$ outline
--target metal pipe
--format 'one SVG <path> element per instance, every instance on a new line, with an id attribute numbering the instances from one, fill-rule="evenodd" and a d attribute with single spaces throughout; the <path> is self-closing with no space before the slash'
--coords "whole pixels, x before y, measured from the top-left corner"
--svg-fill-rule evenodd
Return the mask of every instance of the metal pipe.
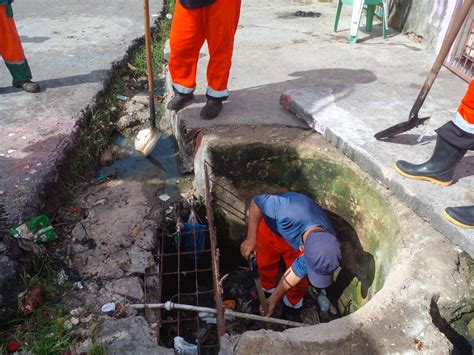
<path id="1" fill-rule="evenodd" d="M 165 303 L 149 304 L 134 304 L 130 305 L 131 308 L 138 309 L 165 309 L 169 311 L 173 309 L 183 310 L 199 312 L 205 312 L 214 314 L 218 313 L 216 309 L 212 308 L 189 305 L 183 304 L 178 304 L 169 301 Z M 288 326 L 293 327 L 305 327 L 311 325 L 302 323 L 290 321 L 274 318 L 239 312 L 227 309 L 224 309 L 224 314 L 238 318 L 248 319 L 258 321 L 266 322 Z"/>

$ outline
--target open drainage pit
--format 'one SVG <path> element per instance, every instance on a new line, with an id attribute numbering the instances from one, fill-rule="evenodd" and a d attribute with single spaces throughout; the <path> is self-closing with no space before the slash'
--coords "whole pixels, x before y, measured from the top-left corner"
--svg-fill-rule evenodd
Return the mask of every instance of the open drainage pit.
<path id="1" fill-rule="evenodd" d="M 328 296 L 334 306 L 332 314 L 320 314 L 314 293 L 309 291 L 305 297 L 301 320 L 310 324 L 317 324 L 345 316 L 361 308 L 382 288 L 397 248 L 396 234 L 399 230 L 397 220 L 390 207 L 381 195 L 351 169 L 328 159 L 301 156 L 298 152 L 274 146 L 259 144 L 210 146 L 202 166 L 208 163 L 212 174 L 211 178 L 220 262 L 220 276 L 228 274 L 223 283 L 223 299 L 227 305 L 241 312 L 258 314 L 259 301 L 252 279 L 240 254 L 240 244 L 246 234 L 246 209 L 253 195 L 261 193 L 278 193 L 288 191 L 302 192 L 319 202 L 326 210 L 331 219 L 342 247 L 343 260 L 341 268 L 336 271 L 333 284 L 327 290 Z M 210 307 L 215 307 L 210 266 L 210 254 L 206 251 L 196 260 L 188 255 L 178 255 L 177 242 L 171 237 L 176 231 L 176 222 L 170 217 L 171 222 L 166 232 L 168 236 L 163 240 L 164 254 L 174 254 L 175 262 L 167 261 L 167 256 L 163 258 L 163 277 L 161 302 L 168 301 Z M 160 339 L 163 345 L 172 346 L 172 340 L 177 335 L 183 336 L 188 342 L 200 345 L 202 351 L 207 348 L 215 350 L 217 339 L 215 325 L 207 323 L 202 315 L 174 311 L 163 311 Z M 234 335 L 250 330 L 264 329 L 267 325 L 261 322 L 226 319 L 226 331 Z M 204 185 L 196 168 L 196 187 Z M 188 219 L 189 211 L 178 216 L 184 221 Z M 286 330 L 281 326 L 271 326 L 271 330 Z M 208 250 L 210 245 L 206 242 L 203 250 Z M 180 271 L 179 281 L 176 272 L 178 267 Z M 277 309 L 275 317 L 282 316 Z M 201 214 L 201 220 L 205 220 L 205 216 Z M 286 268 L 282 265 L 281 272 Z"/>
<path id="2" fill-rule="evenodd" d="M 346 353 L 408 352 L 421 348 L 435 352 L 448 352 L 458 347 L 456 337 L 446 335 L 448 326 L 440 326 L 430 310 L 430 300 L 436 299 L 442 317 L 457 331 L 455 322 L 459 319 L 471 329 L 472 313 L 468 307 L 472 302 L 472 270 L 459 260 L 466 260 L 470 266 L 473 261 L 460 254 L 459 250 L 417 216 L 388 191 L 317 134 L 296 129 L 255 127 L 232 129 L 225 127 L 214 127 L 211 131 L 197 137 L 194 158 L 195 196 L 205 196 L 204 166 L 208 166 L 213 200 L 213 212 L 217 233 L 217 244 L 220 255 L 220 277 L 229 274 L 223 282 L 223 300 L 238 311 L 257 313 L 258 302 L 251 279 L 245 270 L 247 266 L 240 254 L 240 245 L 246 234 L 246 218 L 248 205 L 254 195 L 264 193 L 301 192 L 317 201 L 329 214 L 342 246 L 343 265 L 334 275 L 334 283 L 327 290 L 330 299 L 337 309 L 332 321 L 321 319 L 314 297 L 308 292 L 304 303 L 316 316 L 307 318 L 314 326 L 288 329 L 271 327 L 264 331 L 264 324 L 226 321 L 226 332 L 237 335 L 237 347 L 231 348 L 238 353 Z M 183 312 L 180 316 L 193 318 L 179 327 L 179 334 L 192 344 L 199 344 L 202 352 L 215 352 L 217 348 L 216 326 L 195 313 Z M 215 308 L 211 273 L 205 271 L 199 272 L 197 287 L 186 270 L 183 275 L 183 290 L 209 292 L 198 297 L 181 295 L 182 301 Z M 170 347 L 178 331 L 175 311 L 163 311 L 162 318 L 171 324 L 161 324 L 160 343 Z M 177 303 L 176 275 L 163 281 L 161 303 L 172 299 Z M 172 235 L 176 230 L 176 222 L 172 217 L 166 235 Z M 200 261 L 209 266 L 209 256 L 202 256 Z M 203 224 L 207 224 L 204 213 L 198 212 Z M 184 212 L 180 219 L 187 222 L 188 214 Z M 194 259 L 181 264 L 193 266 Z"/>
<path id="3" fill-rule="evenodd" d="M 167 223 L 162 224 L 160 230 L 161 239 L 160 260 L 161 293 L 159 297 L 161 303 L 167 302 L 204 307 L 216 308 L 212 274 L 212 247 L 203 207 L 193 203 L 192 207 L 185 201 L 178 201 L 168 208 Z M 159 334 L 160 344 L 167 347 L 173 347 L 176 337 L 181 337 L 190 344 L 198 347 L 200 353 L 216 353 L 220 347 L 215 315 L 203 311 L 197 312 L 191 310 L 165 309 L 161 310 Z M 242 257 L 235 258 L 235 250 L 218 249 L 219 259 L 219 273 L 221 277 L 222 296 L 225 308 L 245 314 L 258 314 L 260 304 L 257 291 L 250 271 Z M 225 331 L 231 335 L 241 334 L 248 330 L 271 329 L 277 331 L 285 330 L 289 326 L 225 315 Z M 291 319 L 295 321 L 313 325 L 320 322 L 315 293 L 308 293 L 305 297 L 301 319 Z M 332 314 L 327 313 L 327 320 L 338 317 L 338 311 L 334 308 Z M 277 318 L 282 318 L 280 306 L 273 315 Z M 220 230 L 221 222 L 217 228 L 217 235 L 226 232 Z M 282 264 L 281 273 L 285 272 Z"/>

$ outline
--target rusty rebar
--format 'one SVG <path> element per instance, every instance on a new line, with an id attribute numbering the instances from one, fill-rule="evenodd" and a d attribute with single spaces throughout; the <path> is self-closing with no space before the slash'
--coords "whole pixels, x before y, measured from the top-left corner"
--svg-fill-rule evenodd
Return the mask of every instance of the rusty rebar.
<path id="1" fill-rule="evenodd" d="M 204 166 L 205 180 L 205 197 L 206 211 L 208 222 L 209 232 L 211 247 L 211 255 L 212 259 L 211 262 L 213 270 L 213 283 L 215 292 L 214 296 L 215 300 L 216 310 L 217 330 L 220 345 L 220 337 L 223 336 L 225 332 L 225 325 L 224 310 L 222 298 L 222 292 L 219 280 L 219 262 L 217 252 L 217 243 L 216 232 L 214 222 L 214 212 L 212 208 L 212 198 L 210 190 L 208 167 L 205 162 Z"/>

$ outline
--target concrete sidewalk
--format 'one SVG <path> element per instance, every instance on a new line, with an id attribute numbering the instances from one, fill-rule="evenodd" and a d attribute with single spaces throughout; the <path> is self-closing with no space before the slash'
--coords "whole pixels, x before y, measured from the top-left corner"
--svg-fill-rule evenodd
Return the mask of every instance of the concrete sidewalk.
<path id="1" fill-rule="evenodd" d="M 443 219 L 442 212 L 445 207 L 472 203 L 472 176 L 474 171 L 472 154 L 466 157 L 457 172 L 460 181 L 451 187 L 443 188 L 423 182 L 410 181 L 399 176 L 391 168 L 396 159 L 408 159 L 419 163 L 429 157 L 434 145 L 434 130 L 452 117 L 468 85 L 446 70 L 442 70 L 420 114 L 433 117 L 426 126 L 424 144 L 416 144 L 416 139 L 421 130 L 414 130 L 389 142 L 378 142 L 373 137 L 374 133 L 391 125 L 405 120 L 424 80 L 436 57 L 408 37 L 391 31 L 388 39 L 382 39 L 381 24 L 375 25 L 373 34 L 359 33 L 360 42 L 351 46 L 347 42 L 350 19 L 350 7 L 344 7 L 338 34 L 332 31 L 336 9 L 333 3 L 318 3 L 307 5 L 278 0 L 264 0 L 243 3 L 241 19 L 237 35 L 230 83 L 231 95 L 220 117 L 212 121 L 199 120 L 199 112 L 205 100 L 207 53 L 202 52 L 198 72 L 197 102 L 178 113 L 171 116 L 175 133 L 184 136 L 188 130 L 198 131 L 213 125 L 277 125 L 312 128 L 321 133 L 367 171 L 388 187 L 422 217 L 473 256 L 474 246 L 471 233 L 458 229 Z M 297 10 L 319 12 L 321 17 L 294 17 Z M 279 105 L 282 92 L 285 106 Z M 183 153 L 191 158 L 192 150 Z M 297 113 L 298 118 L 284 108 Z"/>
<path id="2" fill-rule="evenodd" d="M 3 198 L 13 223 L 21 217 L 27 217 L 36 212 L 43 186 L 55 177 L 57 167 L 85 110 L 93 104 L 96 96 L 104 87 L 104 82 L 109 76 L 112 63 L 122 59 L 134 40 L 143 35 L 143 5 L 141 0 L 89 1 L 79 1 L 67 0 L 59 2 L 50 0 L 38 2 L 20 0 L 13 3 L 16 22 L 34 78 L 45 88 L 43 92 L 33 95 L 11 88 L 11 77 L 4 65 L 0 63 L 0 189 L 4 194 Z M 152 14 L 161 11 L 162 1 L 152 1 Z"/>

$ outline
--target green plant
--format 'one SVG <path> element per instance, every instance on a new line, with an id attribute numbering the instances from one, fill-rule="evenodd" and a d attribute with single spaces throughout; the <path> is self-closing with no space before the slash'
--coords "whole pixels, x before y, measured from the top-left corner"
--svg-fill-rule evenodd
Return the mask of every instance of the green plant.
<path id="1" fill-rule="evenodd" d="M 88 355 L 107 355 L 107 353 L 103 345 L 95 345 L 89 350 Z"/>
<path id="2" fill-rule="evenodd" d="M 175 6 L 175 0 L 171 0 L 166 2 L 163 8 L 161 17 L 157 20 L 155 28 L 152 35 L 152 48 L 153 64 L 156 72 L 160 72 L 164 61 L 164 48 L 166 40 L 168 39 L 171 26 L 171 20 L 162 15 L 173 13 Z M 146 61 L 146 51 L 144 45 L 133 55 L 132 63 L 136 69 L 134 74 L 141 75 L 146 75 L 147 70 Z"/>
<path id="3" fill-rule="evenodd" d="M 59 272 L 53 268 L 48 259 L 44 258 L 33 261 L 33 266 L 34 272 L 30 275 L 25 273 L 23 276 L 24 287 L 27 295 L 36 285 L 41 284 L 43 290 L 41 300 L 41 305 L 36 308 L 29 314 L 21 317 L 11 322 L 11 329 L 3 334 L 0 334 L 0 338 L 5 339 L 6 343 L 0 346 L 0 353 L 4 353 L 2 347 L 13 341 L 20 343 L 23 350 L 29 351 L 34 354 L 61 354 L 67 349 L 71 342 L 70 330 L 65 325 L 65 318 L 67 314 L 60 302 L 63 292 L 68 290 L 69 286 L 67 281 L 63 277 L 63 272 Z"/>

